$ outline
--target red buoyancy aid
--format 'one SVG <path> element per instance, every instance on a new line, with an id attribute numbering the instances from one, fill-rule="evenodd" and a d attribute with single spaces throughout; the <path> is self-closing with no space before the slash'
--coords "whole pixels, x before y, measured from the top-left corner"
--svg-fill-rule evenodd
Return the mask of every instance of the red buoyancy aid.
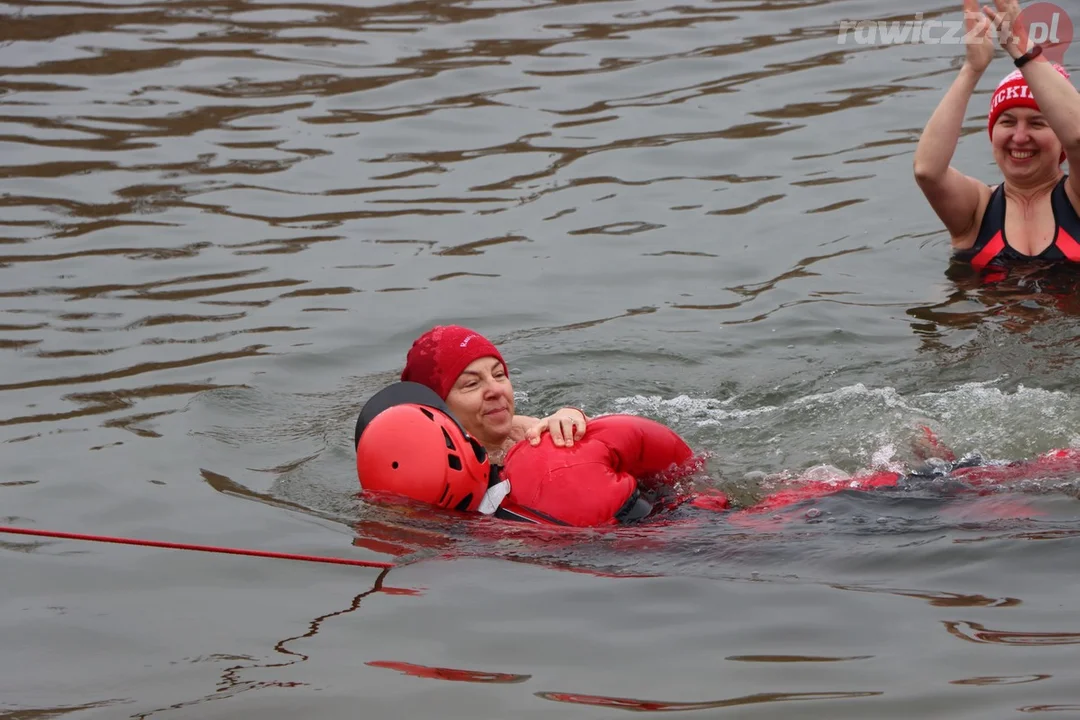
<path id="1" fill-rule="evenodd" d="M 534 447 L 527 442 L 518 443 L 507 453 L 501 476 L 509 481 L 510 491 L 500 505 L 501 515 L 507 513 L 536 522 L 586 527 L 618 524 L 620 513 L 638 497 L 638 480 L 688 465 L 695 453 L 680 436 L 660 423 L 644 417 L 628 415 L 607 415 L 590 420 L 583 438 L 570 447 L 555 447 L 549 432 L 542 434 L 540 444 Z"/>

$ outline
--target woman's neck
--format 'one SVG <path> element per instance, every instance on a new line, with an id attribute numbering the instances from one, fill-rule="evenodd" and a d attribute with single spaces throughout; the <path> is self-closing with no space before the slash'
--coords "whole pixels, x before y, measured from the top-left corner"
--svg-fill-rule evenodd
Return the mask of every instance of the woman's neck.
<path id="1" fill-rule="evenodd" d="M 1006 180 L 1004 184 L 1004 193 L 1006 197 L 1013 205 L 1018 207 L 1023 215 L 1033 217 L 1037 209 L 1053 191 L 1063 174 L 1059 172 L 1057 176 L 1049 179 L 1045 178 L 1037 181 L 1022 182 L 1018 183 Z"/>
<path id="2" fill-rule="evenodd" d="M 1016 181 L 1007 179 L 1004 181 L 1005 193 L 1010 199 L 1027 200 L 1036 200 L 1050 193 L 1065 174 L 1059 169 L 1051 177 L 1044 176 Z"/>

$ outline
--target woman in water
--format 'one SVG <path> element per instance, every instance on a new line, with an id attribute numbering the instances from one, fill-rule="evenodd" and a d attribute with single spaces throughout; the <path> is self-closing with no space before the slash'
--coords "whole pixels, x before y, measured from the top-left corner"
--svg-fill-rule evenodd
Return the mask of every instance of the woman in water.
<path id="1" fill-rule="evenodd" d="M 1043 47 L 1029 43 L 1027 32 L 1018 21 L 1020 10 L 1016 0 L 994 0 L 996 11 L 987 7 L 980 10 L 977 0 L 964 0 L 966 61 L 924 129 L 914 155 L 914 174 L 918 185 L 950 234 L 955 258 L 982 270 L 990 266 L 1000 275 L 1010 265 L 1031 260 L 1080 262 L 1080 173 L 1063 173 L 1060 163 L 1065 160 L 1080 169 L 1080 96 L 1063 67 L 1046 60 Z M 975 87 L 994 57 L 994 47 L 989 33 L 992 27 L 1017 68 L 999 82 L 990 100 L 988 129 L 994 158 L 1003 176 L 1003 182 L 993 188 L 956 170 L 950 164 L 962 127 L 966 107 Z"/>
<path id="2" fill-rule="evenodd" d="M 514 414 L 515 406 L 513 391 L 506 364 L 499 350 L 487 339 L 471 329 L 453 325 L 435 327 L 419 337 L 410 348 L 400 380 L 419 383 L 433 390 L 445 401 L 451 412 L 469 434 L 484 446 L 494 464 L 499 464 L 510 447 L 524 439 L 535 445 L 539 443 L 541 432 L 550 432 L 555 446 L 571 446 L 584 436 L 587 420 L 584 412 L 576 408 L 566 407 L 543 419 Z"/>

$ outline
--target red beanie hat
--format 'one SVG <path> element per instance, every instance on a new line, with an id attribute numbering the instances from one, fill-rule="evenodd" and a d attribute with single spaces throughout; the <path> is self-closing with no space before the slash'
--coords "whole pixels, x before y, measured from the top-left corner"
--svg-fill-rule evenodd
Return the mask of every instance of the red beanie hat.
<path id="1" fill-rule="evenodd" d="M 414 342 L 407 355 L 406 365 L 401 375 L 401 380 L 420 383 L 432 389 L 445 400 L 462 372 L 473 361 L 485 357 L 495 357 L 502 365 L 504 371 L 509 375 L 504 359 L 496 347 L 483 336 L 468 328 L 454 325 L 450 326 L 437 326 L 422 335 Z"/>
<path id="2" fill-rule="evenodd" d="M 994 124 L 1002 113 L 1012 108 L 1021 107 L 1029 108 L 1038 111 L 1039 107 L 1021 71 L 1017 69 L 1004 77 L 999 83 L 991 97 L 988 127 L 991 137 Z M 1060 64 L 1054 63 L 1053 66 L 1066 80 L 1071 76 Z M 1059 163 L 1066 159 L 1063 151 Z"/>

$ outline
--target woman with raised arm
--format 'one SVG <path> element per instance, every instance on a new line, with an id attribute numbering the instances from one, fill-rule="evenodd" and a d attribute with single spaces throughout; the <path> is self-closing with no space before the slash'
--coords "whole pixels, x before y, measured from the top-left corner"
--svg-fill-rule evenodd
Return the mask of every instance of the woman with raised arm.
<path id="1" fill-rule="evenodd" d="M 1074 166 L 1080 171 L 1080 95 L 1071 83 L 1066 69 L 1044 57 L 1045 48 L 1030 43 L 1021 22 L 1017 0 L 994 0 L 995 9 L 979 7 L 977 0 L 964 0 L 966 58 L 956 78 L 924 129 L 914 154 L 915 180 L 950 235 L 955 258 L 981 271 L 988 269 L 1001 278 L 1010 266 L 1035 261 L 1080 263 L 1080 173 L 1071 173 Z M 999 82 L 990 100 L 988 128 L 993 156 L 1004 179 L 993 187 L 964 174 L 950 165 L 960 134 L 969 98 L 994 56 L 991 27 L 1017 68 Z M 1068 160 L 1070 173 L 1063 172 L 1061 162 Z"/>

